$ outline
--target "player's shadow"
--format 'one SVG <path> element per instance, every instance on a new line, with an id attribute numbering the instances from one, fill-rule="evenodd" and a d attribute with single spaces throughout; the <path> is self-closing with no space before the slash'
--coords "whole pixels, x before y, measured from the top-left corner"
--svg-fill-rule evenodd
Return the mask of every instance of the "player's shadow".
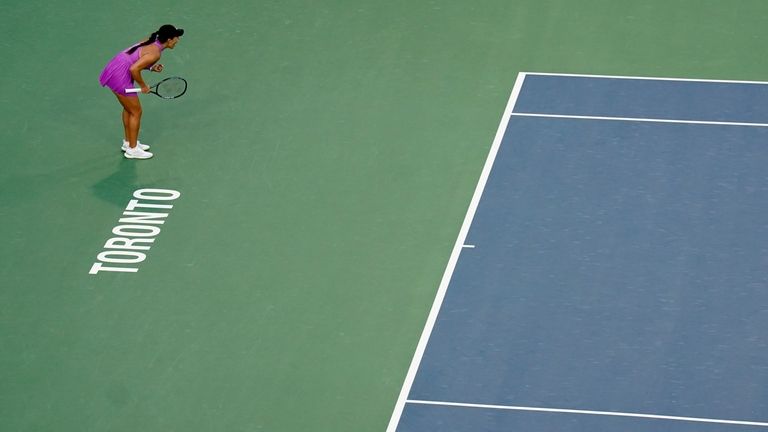
<path id="1" fill-rule="evenodd" d="M 96 197 L 109 203 L 119 207 L 124 208 L 135 190 L 143 188 L 137 182 L 136 161 L 120 158 L 116 171 L 93 185 L 91 189 Z"/>

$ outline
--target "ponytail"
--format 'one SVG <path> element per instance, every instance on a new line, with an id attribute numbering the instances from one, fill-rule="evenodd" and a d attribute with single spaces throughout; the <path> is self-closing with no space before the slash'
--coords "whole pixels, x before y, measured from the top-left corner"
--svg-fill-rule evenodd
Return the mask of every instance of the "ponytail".
<path id="1" fill-rule="evenodd" d="M 132 54 L 135 50 L 139 48 L 150 44 L 158 40 L 158 32 L 154 32 L 149 36 L 148 40 L 140 44 L 138 44 L 132 47 L 128 50 L 125 52 L 128 54 Z"/>

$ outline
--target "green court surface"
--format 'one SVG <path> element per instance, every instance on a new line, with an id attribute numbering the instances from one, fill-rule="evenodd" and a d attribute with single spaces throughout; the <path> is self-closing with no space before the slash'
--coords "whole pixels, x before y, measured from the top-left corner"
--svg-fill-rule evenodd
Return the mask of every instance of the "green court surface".
<path id="1" fill-rule="evenodd" d="M 762 55 L 768 2 L 559 0 L 467 1 L 189 1 L 184 3 L 8 0 L 0 8 L 2 34 L 0 220 L 0 431 L 314 431 L 351 432 L 385 430 L 446 264 L 518 71 L 747 80 L 767 80 L 768 64 Z M 168 22 L 187 30 L 177 49 L 163 53 L 164 74 L 144 76 L 149 80 L 180 74 L 191 86 L 183 98 L 169 102 L 145 95 L 141 140 L 152 145 L 155 158 L 145 161 L 125 160 L 119 150 L 122 133 L 118 101 L 96 81 L 101 68 L 114 54 Z M 137 273 L 89 272 L 137 189 L 180 191 Z"/>

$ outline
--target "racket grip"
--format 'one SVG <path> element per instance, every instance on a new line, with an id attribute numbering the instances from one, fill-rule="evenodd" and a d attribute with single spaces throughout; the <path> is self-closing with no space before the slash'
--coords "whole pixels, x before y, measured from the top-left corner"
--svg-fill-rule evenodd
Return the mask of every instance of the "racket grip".
<path id="1" fill-rule="evenodd" d="M 129 93 L 139 93 L 141 92 L 141 88 L 128 88 L 124 90 L 126 91 L 124 92 Z"/>

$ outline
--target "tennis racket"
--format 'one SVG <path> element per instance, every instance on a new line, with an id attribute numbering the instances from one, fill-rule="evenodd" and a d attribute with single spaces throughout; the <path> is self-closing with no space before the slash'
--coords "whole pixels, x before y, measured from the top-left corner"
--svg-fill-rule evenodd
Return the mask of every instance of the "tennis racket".
<path id="1" fill-rule="evenodd" d="M 181 96 L 187 91 L 187 81 L 180 77 L 170 77 L 162 80 L 150 88 L 150 92 L 164 99 L 173 99 Z M 126 93 L 141 93 L 141 88 L 130 88 L 125 89 Z"/>

